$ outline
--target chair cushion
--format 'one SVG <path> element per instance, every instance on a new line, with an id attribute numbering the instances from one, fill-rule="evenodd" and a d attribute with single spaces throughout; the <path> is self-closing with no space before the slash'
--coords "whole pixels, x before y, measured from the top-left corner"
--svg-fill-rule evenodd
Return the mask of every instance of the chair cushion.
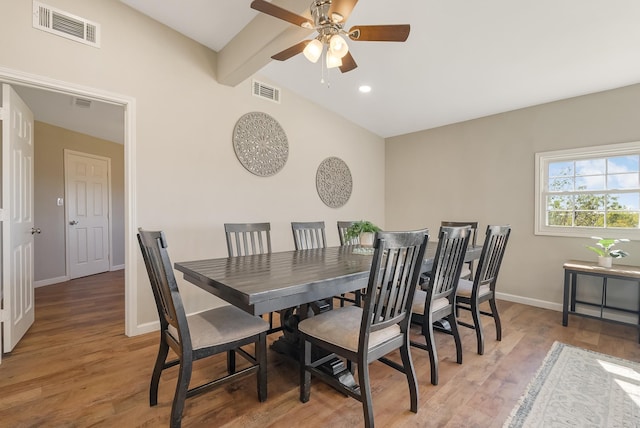
<path id="1" fill-rule="evenodd" d="M 269 330 L 269 323 L 258 317 L 251 315 L 232 305 L 226 305 L 210 310 L 188 316 L 187 320 L 189 327 L 192 344 L 194 350 L 231 342 L 255 335 Z M 168 329 L 170 334 L 177 340 L 178 336 L 177 329 L 170 325 Z"/>
<path id="2" fill-rule="evenodd" d="M 305 334 L 339 346 L 350 351 L 357 352 L 359 339 L 360 329 L 363 313 L 362 307 L 354 306 L 345 306 L 313 316 L 302 321 L 298 325 L 298 329 Z M 369 337 L 369 349 L 394 337 L 401 335 L 400 327 L 396 324 L 384 329 L 371 333 Z"/>
<path id="3" fill-rule="evenodd" d="M 425 315 L 425 306 L 427 294 L 424 290 L 416 290 L 412 307 L 412 312 L 418 314 Z M 432 302 L 432 312 L 435 312 L 449 305 L 448 299 L 444 298 L 439 298 Z"/>
<path id="4" fill-rule="evenodd" d="M 473 281 L 461 279 L 458 283 L 457 296 L 462 296 L 470 299 L 473 285 Z M 479 297 L 490 294 L 491 292 L 489 285 L 485 284 L 480 286 L 478 292 Z"/>
<path id="5" fill-rule="evenodd" d="M 471 271 L 467 264 L 463 265 L 462 270 L 461 268 L 460 278 L 469 278 L 471 275 Z"/>

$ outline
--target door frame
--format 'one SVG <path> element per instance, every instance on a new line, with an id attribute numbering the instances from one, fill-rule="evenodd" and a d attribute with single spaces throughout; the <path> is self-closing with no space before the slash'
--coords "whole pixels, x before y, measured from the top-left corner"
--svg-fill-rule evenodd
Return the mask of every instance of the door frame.
<path id="1" fill-rule="evenodd" d="M 65 179 L 64 188 L 64 198 L 67 203 L 65 203 L 65 212 L 64 219 L 65 223 L 66 257 L 66 273 L 67 277 L 71 278 L 71 266 L 69 230 L 69 204 L 71 201 L 69 197 L 69 184 L 67 180 L 68 155 L 100 160 L 106 162 L 108 171 L 107 196 L 108 201 L 107 205 L 108 225 L 108 232 L 107 236 L 109 263 L 109 271 L 113 270 L 113 258 L 112 235 L 113 231 L 112 220 L 112 185 L 111 158 L 99 155 L 92 154 L 69 149 L 64 149 L 63 153 L 64 161 L 64 175 Z"/>
<path id="2" fill-rule="evenodd" d="M 128 96 L 57 80 L 47 77 L 23 72 L 0 66 L 0 81 L 14 85 L 23 86 L 101 101 L 124 107 L 124 165 L 125 199 L 124 203 L 125 219 L 125 332 L 126 336 L 133 336 L 151 331 L 151 329 L 138 327 L 137 292 L 135 286 L 138 273 L 138 264 L 136 248 L 137 243 L 135 237 L 136 205 L 135 149 L 136 143 L 136 102 L 135 98 Z"/>

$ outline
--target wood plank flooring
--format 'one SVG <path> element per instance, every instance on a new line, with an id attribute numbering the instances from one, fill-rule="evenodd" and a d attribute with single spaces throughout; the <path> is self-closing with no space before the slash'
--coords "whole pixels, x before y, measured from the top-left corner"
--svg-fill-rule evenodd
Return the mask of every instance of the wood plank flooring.
<path id="1" fill-rule="evenodd" d="M 157 350 L 158 332 L 129 338 L 124 335 L 124 287 L 123 270 L 75 280 L 36 289 L 36 322 L 12 353 L 4 356 L 0 368 L 0 427 L 152 427 L 168 425 L 171 403 L 176 381 L 176 369 L 164 373 L 160 383 L 159 405 L 153 408 L 148 405 L 148 386 Z M 408 388 L 402 374 L 380 363 L 371 365 L 375 419 L 378 427 L 501 427 L 555 340 L 636 361 L 640 361 L 640 349 L 635 328 L 571 316 L 568 327 L 561 326 L 561 313 L 508 302 L 499 301 L 503 324 L 503 341 L 496 342 L 493 322 L 485 317 L 485 356 L 476 355 L 475 333 L 463 327 L 464 364 L 457 365 L 451 336 L 438 334 L 437 341 L 440 364 L 440 385 L 430 385 L 428 354 L 418 349 L 411 349 L 419 380 L 419 413 L 409 412 Z M 296 363 L 269 350 L 268 401 L 258 403 L 254 377 L 249 376 L 227 386 L 186 400 L 183 427 L 355 427 L 363 425 L 360 402 L 343 396 L 316 380 L 312 381 L 311 400 L 305 404 L 298 401 L 298 372 Z M 225 370 L 224 355 L 197 363 L 192 382 L 197 382 Z M 414 340 L 421 340 L 417 327 L 413 332 Z"/>

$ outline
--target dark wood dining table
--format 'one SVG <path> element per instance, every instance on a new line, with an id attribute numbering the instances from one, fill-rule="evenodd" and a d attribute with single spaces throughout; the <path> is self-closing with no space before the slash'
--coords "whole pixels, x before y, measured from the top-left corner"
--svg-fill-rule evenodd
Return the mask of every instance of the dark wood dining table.
<path id="1" fill-rule="evenodd" d="M 372 259 L 372 255 L 354 253 L 355 246 L 341 246 L 318 249 L 277 252 L 267 254 L 188 261 L 175 263 L 175 269 L 183 273 L 185 280 L 253 315 L 260 315 L 289 308 L 361 289 L 366 288 Z M 422 268 L 426 272 L 431 269 L 437 246 L 437 242 L 429 241 Z M 469 261 L 479 258 L 481 250 L 480 246 L 468 248 L 465 260 Z"/>

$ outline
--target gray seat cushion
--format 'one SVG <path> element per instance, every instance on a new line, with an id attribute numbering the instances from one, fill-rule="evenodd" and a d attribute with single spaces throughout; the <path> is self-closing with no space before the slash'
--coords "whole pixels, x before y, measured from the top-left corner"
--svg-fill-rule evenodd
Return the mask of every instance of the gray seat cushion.
<path id="1" fill-rule="evenodd" d="M 412 312 L 417 314 L 424 315 L 425 313 L 426 292 L 423 290 L 416 290 L 412 307 Z M 432 302 L 432 312 L 435 312 L 447 306 L 449 303 L 448 299 L 444 298 L 440 298 Z"/>
<path id="2" fill-rule="evenodd" d="M 189 327 L 192 344 L 194 350 L 231 342 L 238 340 L 269 330 L 269 323 L 258 317 L 251 315 L 232 305 L 227 305 L 221 307 L 188 316 L 187 319 Z M 175 327 L 169 325 L 169 333 L 178 341 L 178 333 Z"/>
<path id="3" fill-rule="evenodd" d="M 469 298 L 471 297 L 471 294 L 473 285 L 473 281 L 465 280 L 460 280 L 458 284 L 457 292 L 457 296 Z M 485 284 L 480 286 L 478 292 L 479 297 L 490 294 L 491 292 L 489 285 Z"/>
<path id="4" fill-rule="evenodd" d="M 354 306 L 346 306 L 323 313 L 301 321 L 298 325 L 298 329 L 305 334 L 312 336 L 357 353 L 361 322 L 363 313 L 362 307 Z M 390 339 L 401 335 L 400 327 L 396 324 L 384 329 L 371 333 L 369 337 L 369 349 L 374 347 Z"/>

